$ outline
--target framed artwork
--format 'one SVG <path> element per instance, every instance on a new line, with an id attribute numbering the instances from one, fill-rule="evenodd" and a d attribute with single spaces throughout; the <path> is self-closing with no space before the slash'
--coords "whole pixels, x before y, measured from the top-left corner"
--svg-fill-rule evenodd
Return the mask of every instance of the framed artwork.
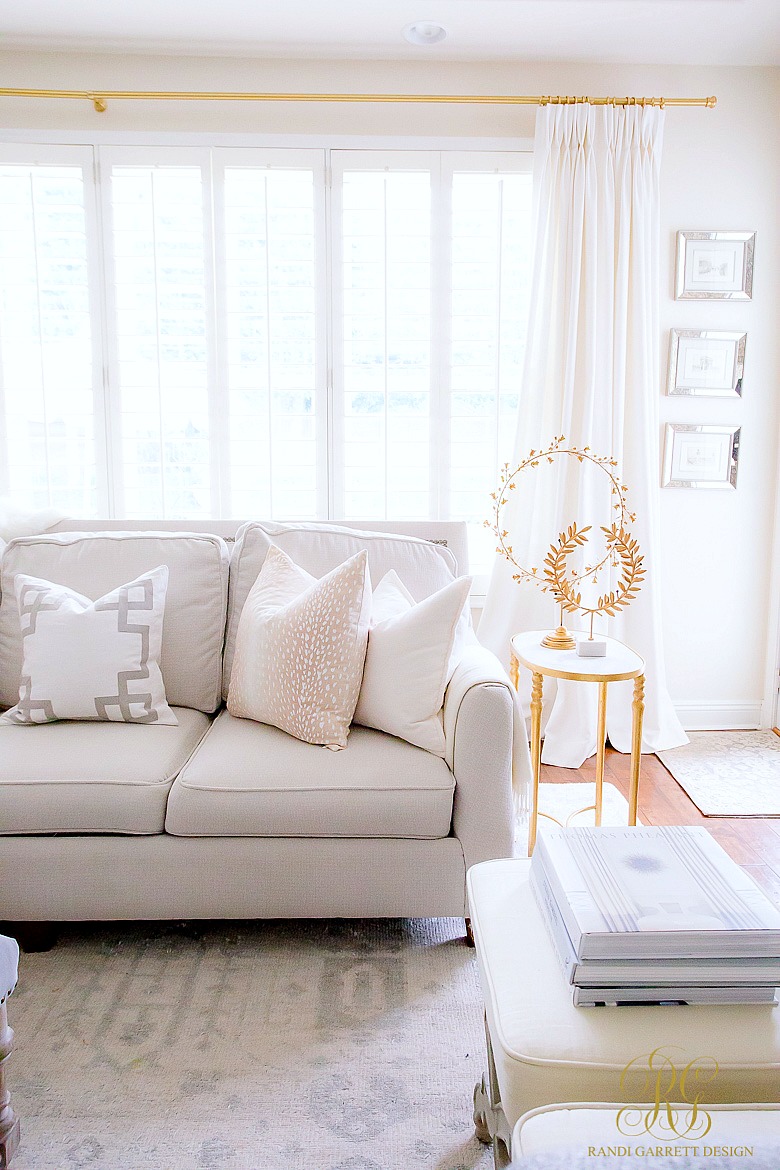
<path id="1" fill-rule="evenodd" d="M 741 397 L 747 333 L 743 332 L 701 331 L 671 329 L 670 335 L 667 394 L 724 397 Z"/>
<path id="2" fill-rule="evenodd" d="M 662 486 L 674 488 L 736 489 L 741 427 L 736 426 L 679 424 L 666 424 L 664 452 Z"/>
<path id="3" fill-rule="evenodd" d="M 755 232 L 704 231 L 678 231 L 677 236 L 676 283 L 675 299 L 723 299 L 744 300 L 752 298 Z"/>

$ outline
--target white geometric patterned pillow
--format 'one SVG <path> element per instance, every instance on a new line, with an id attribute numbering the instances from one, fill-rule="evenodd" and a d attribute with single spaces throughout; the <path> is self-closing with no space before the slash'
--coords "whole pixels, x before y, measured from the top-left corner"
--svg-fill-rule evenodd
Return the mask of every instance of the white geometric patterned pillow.
<path id="1" fill-rule="evenodd" d="M 159 566 L 94 601 L 67 587 L 20 573 L 13 578 L 23 636 L 23 663 L 18 703 L 1 717 L 3 723 L 36 724 L 60 720 L 92 720 L 175 725 L 178 721 L 168 705 L 159 664 L 168 573 L 168 566 Z"/>
<path id="2" fill-rule="evenodd" d="M 273 725 L 305 742 L 324 745 L 334 750 L 346 747 L 348 733 L 358 696 L 365 658 L 371 603 L 371 590 L 366 551 L 361 551 L 318 580 L 299 567 L 279 548 L 272 545 L 241 612 L 226 707 L 232 715 Z"/>

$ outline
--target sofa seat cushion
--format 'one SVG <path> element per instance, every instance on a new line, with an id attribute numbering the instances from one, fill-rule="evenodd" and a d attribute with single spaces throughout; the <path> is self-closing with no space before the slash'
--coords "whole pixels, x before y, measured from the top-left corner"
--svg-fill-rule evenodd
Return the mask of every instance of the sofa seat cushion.
<path id="1" fill-rule="evenodd" d="M 164 831 L 166 802 L 172 782 L 212 722 L 206 714 L 187 708 L 173 708 L 178 726 L 139 725 L 114 722 L 61 722 L 30 726 L 0 725 L 0 830 L 1 834 L 88 833 L 154 834 Z"/>
<path id="2" fill-rule="evenodd" d="M 170 835 L 209 836 L 439 838 L 449 835 L 455 779 L 443 760 L 392 736 L 360 726 L 352 726 L 346 749 L 334 753 L 322 747 L 305 743 L 272 726 L 235 718 L 222 711 L 171 789 L 165 828 Z"/>

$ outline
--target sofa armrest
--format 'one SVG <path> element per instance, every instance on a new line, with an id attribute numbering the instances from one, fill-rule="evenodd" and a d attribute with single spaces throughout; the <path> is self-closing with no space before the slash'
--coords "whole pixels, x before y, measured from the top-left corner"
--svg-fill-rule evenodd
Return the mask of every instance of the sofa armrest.
<path id="1" fill-rule="evenodd" d="M 443 712 L 447 762 L 455 777 L 453 831 L 462 843 L 467 867 L 483 860 L 512 855 L 516 816 L 527 811 L 530 790 L 531 766 L 526 727 L 515 691 L 498 658 L 475 641 L 467 646 L 447 688 Z"/>

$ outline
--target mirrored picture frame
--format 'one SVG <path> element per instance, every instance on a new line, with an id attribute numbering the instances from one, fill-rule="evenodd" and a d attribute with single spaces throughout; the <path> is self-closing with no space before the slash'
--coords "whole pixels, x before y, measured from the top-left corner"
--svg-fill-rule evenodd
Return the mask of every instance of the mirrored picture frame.
<path id="1" fill-rule="evenodd" d="M 712 330 L 686 330 L 670 329 L 668 372 L 666 393 L 670 395 L 741 398 L 747 333 Z"/>
<path id="2" fill-rule="evenodd" d="M 676 281 L 675 299 L 720 299 L 743 300 L 752 299 L 755 240 L 755 232 L 725 231 L 677 231 Z"/>
<path id="3" fill-rule="evenodd" d="M 662 486 L 670 488 L 725 489 L 736 490 L 741 431 L 740 426 L 666 423 L 665 433 Z"/>

